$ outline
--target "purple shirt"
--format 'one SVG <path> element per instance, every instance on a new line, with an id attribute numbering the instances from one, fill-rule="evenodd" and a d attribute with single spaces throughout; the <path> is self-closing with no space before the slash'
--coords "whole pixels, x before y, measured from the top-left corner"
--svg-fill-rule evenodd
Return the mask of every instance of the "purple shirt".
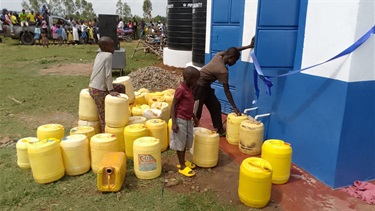
<path id="1" fill-rule="evenodd" d="M 183 119 L 187 120 L 191 120 L 193 116 L 194 103 L 194 99 L 192 90 L 184 83 L 181 83 L 179 86 L 175 91 L 174 97 L 177 101 L 176 107 L 176 111 L 177 117 Z"/>

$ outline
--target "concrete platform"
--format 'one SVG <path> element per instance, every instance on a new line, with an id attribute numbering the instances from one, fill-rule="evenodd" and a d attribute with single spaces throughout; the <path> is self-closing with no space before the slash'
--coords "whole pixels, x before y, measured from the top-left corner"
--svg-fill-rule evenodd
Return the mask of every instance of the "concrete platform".
<path id="1" fill-rule="evenodd" d="M 292 163 L 291 176 L 288 182 L 282 185 L 273 185 L 272 188 L 271 199 L 279 204 L 279 206 L 282 210 L 289 211 L 314 211 L 318 210 L 341 211 L 375 211 L 375 205 L 370 205 L 342 191 L 333 189 L 327 186 L 297 166 Z M 238 146 L 229 144 L 223 136 L 220 140 L 220 149 L 239 164 L 246 158 L 251 156 L 239 152 Z M 213 130 L 214 129 L 212 124 L 210 115 L 207 109 L 204 106 L 202 117 L 200 122 L 200 126 Z M 222 115 L 224 122 L 226 119 L 226 115 Z M 375 184 L 375 180 L 371 182 Z"/>

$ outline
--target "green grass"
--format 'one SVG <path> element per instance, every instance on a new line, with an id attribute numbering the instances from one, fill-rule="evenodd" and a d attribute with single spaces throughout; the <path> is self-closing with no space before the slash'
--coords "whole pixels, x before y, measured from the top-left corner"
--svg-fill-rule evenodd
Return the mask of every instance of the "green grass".
<path id="1" fill-rule="evenodd" d="M 80 90 L 88 86 L 89 76 L 79 76 L 40 74 L 40 70 L 59 65 L 75 63 L 92 63 L 97 49 L 97 45 L 61 46 L 51 46 L 47 49 L 40 46 L 26 46 L 18 44 L 16 40 L 4 39 L 0 46 L 0 140 L 9 139 L 15 141 L 23 137 L 36 136 L 37 125 L 62 121 L 67 116 L 74 120 L 78 120 L 78 106 Z M 215 201 L 214 194 L 209 191 L 204 193 L 182 194 L 169 191 L 163 188 L 163 175 L 153 180 L 140 180 L 135 177 L 131 162 L 128 162 L 128 167 L 125 185 L 119 193 L 102 193 L 96 190 L 96 175 L 92 172 L 79 176 L 65 176 L 54 183 L 42 185 L 35 182 L 30 170 L 23 170 L 18 167 L 16 161 L 16 148 L 14 144 L 0 147 L 0 210 L 136 210 L 231 210 L 232 208 Z M 120 43 L 127 50 L 127 65 L 124 72 L 128 73 L 142 67 L 161 62 L 156 55 L 137 52 L 134 58 L 130 58 L 138 42 L 134 41 L 130 43 Z M 66 127 L 66 135 L 70 128 Z"/>
<path id="2" fill-rule="evenodd" d="M 43 75 L 39 73 L 39 70 L 61 65 L 75 63 L 92 63 L 95 57 L 98 45 L 69 45 L 57 46 L 51 45 L 48 49 L 37 45 L 31 46 L 20 45 L 16 40 L 5 39 L 0 45 L 0 82 L 0 94 L 1 104 L 0 113 L 1 117 L 0 127 L 0 131 L 3 131 L 0 137 L 8 136 L 17 139 L 21 137 L 33 135 L 35 134 L 36 125 L 30 125 L 20 122 L 19 114 L 24 113 L 30 116 L 39 117 L 54 112 L 62 111 L 77 118 L 78 110 L 79 94 L 80 90 L 87 87 L 89 82 L 89 76 L 49 75 Z M 137 51 L 133 59 L 130 58 L 137 44 L 137 40 L 130 43 L 121 42 L 122 47 L 126 49 L 127 65 L 124 72 L 127 74 L 141 67 L 149 66 L 161 62 L 155 54 L 146 54 Z M 118 76 L 119 72 L 114 71 L 114 77 Z"/>
<path id="3" fill-rule="evenodd" d="M 61 179 L 53 183 L 41 185 L 34 181 L 30 170 L 24 170 L 19 168 L 16 163 L 16 150 L 14 146 L 10 146 L 0 148 L 0 187 L 2 191 L 0 193 L 0 210 L 109 210 L 204 210 L 234 210 L 226 205 L 222 205 L 213 198 L 213 193 L 209 192 L 186 194 L 181 194 L 164 189 L 163 184 L 164 176 L 151 180 L 143 180 L 137 179 L 133 171 L 132 162 L 128 160 L 127 175 L 126 173 L 125 184 L 120 192 L 116 193 L 102 193 L 97 190 L 96 183 L 96 175 L 91 171 L 83 175 L 77 176 L 65 176 Z"/>

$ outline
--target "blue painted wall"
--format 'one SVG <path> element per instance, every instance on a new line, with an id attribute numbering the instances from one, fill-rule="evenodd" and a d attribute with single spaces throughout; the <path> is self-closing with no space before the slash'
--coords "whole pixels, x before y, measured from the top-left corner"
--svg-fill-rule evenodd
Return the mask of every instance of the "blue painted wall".
<path id="1" fill-rule="evenodd" d="M 375 161 L 374 157 L 375 153 L 375 81 L 366 81 L 364 82 L 356 82 L 348 83 L 347 92 L 347 100 L 345 106 L 344 116 L 341 133 L 339 150 L 337 162 L 337 169 L 334 187 L 337 187 L 350 184 L 355 180 L 367 180 L 375 178 Z"/>

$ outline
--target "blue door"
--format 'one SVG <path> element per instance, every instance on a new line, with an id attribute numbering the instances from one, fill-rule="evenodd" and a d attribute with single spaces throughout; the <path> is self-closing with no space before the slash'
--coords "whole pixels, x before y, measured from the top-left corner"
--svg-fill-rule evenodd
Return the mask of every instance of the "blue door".
<path id="1" fill-rule="evenodd" d="M 241 46 L 242 40 L 242 29 L 244 10 L 244 0 L 212 0 L 212 14 L 210 48 L 210 54 L 206 56 L 205 61 L 208 62 L 212 59 L 217 52 L 223 51 L 230 47 L 234 47 Z M 223 90 L 223 86 L 219 82 L 214 82 L 211 87 L 215 89 L 215 93 L 222 105 L 222 113 L 228 113 L 232 111 L 231 106 L 227 99 Z M 229 68 L 229 81 L 230 89 L 232 93 L 234 100 L 238 94 L 238 88 L 236 84 L 237 77 L 241 77 L 235 69 L 238 68 L 237 64 Z"/>
<path id="2" fill-rule="evenodd" d="M 258 11 L 256 35 L 256 47 L 255 51 L 262 68 L 272 75 L 272 70 L 281 70 L 279 69 L 289 70 L 293 69 L 296 53 L 297 36 L 298 32 L 300 9 L 300 4 L 301 0 L 258 0 Z"/>

